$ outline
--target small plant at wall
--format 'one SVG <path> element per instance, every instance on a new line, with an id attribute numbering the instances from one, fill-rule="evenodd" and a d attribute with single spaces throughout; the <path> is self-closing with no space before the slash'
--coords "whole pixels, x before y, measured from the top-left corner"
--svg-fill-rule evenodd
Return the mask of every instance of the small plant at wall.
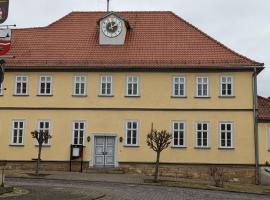
<path id="1" fill-rule="evenodd" d="M 36 139 L 36 140 L 38 144 L 38 156 L 36 164 L 36 175 L 39 175 L 39 170 L 41 158 L 41 155 L 43 144 L 48 141 L 48 140 L 52 138 L 52 136 L 50 135 L 48 131 L 39 130 L 38 132 L 37 130 L 32 132 L 31 131 L 32 138 Z"/>
<path id="2" fill-rule="evenodd" d="M 156 152 L 156 161 L 155 168 L 154 181 L 157 182 L 158 182 L 159 174 L 159 170 L 160 156 L 161 152 L 169 146 L 171 142 L 172 136 L 168 131 L 164 130 L 159 131 L 152 128 L 150 133 L 148 134 L 147 135 L 147 144 L 150 148 Z"/>
<path id="3" fill-rule="evenodd" d="M 211 167 L 209 170 L 209 174 L 212 179 L 213 180 L 216 187 L 223 187 L 224 185 L 224 169 L 222 168 L 215 167 Z"/>

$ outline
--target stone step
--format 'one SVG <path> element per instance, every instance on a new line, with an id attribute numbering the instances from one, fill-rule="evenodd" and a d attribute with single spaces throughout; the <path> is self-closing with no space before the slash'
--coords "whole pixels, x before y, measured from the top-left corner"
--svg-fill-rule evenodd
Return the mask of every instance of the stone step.
<path id="1" fill-rule="evenodd" d="M 89 168 L 84 172 L 88 173 L 103 174 L 124 174 L 124 170 L 120 168 Z"/>

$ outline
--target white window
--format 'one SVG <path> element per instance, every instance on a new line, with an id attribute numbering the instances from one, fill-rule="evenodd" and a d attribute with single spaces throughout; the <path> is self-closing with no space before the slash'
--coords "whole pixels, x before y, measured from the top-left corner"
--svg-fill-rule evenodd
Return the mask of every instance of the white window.
<path id="1" fill-rule="evenodd" d="M 28 95 L 28 77 L 26 76 L 16 76 L 15 85 L 15 92 L 14 90 L 15 95 Z"/>
<path id="2" fill-rule="evenodd" d="M 78 96 L 86 96 L 87 93 L 86 88 L 87 84 L 87 80 L 86 76 L 75 76 L 74 78 L 73 91 L 73 95 Z"/>
<path id="3" fill-rule="evenodd" d="M 129 96 L 139 96 L 139 77 L 135 76 L 129 76 L 127 77 L 126 90 L 126 95 Z"/>
<path id="4" fill-rule="evenodd" d="M 196 147 L 201 148 L 205 148 L 209 147 L 209 122 L 196 122 Z"/>
<path id="5" fill-rule="evenodd" d="M 198 77 L 196 78 L 197 92 L 197 97 L 209 97 L 209 81 L 208 77 Z"/>
<path id="6" fill-rule="evenodd" d="M 0 84 L 0 96 L 4 95 L 3 94 L 3 84 Z"/>
<path id="7" fill-rule="evenodd" d="M 221 76 L 220 79 L 220 95 L 223 96 L 233 96 L 233 77 L 231 76 Z"/>
<path id="8" fill-rule="evenodd" d="M 102 96 L 111 96 L 113 94 L 112 91 L 112 76 L 101 76 L 100 94 Z"/>
<path id="9" fill-rule="evenodd" d="M 50 76 L 40 76 L 39 89 L 39 95 L 52 95 L 52 77 Z"/>
<path id="10" fill-rule="evenodd" d="M 126 145 L 131 146 L 138 146 L 138 142 L 139 140 L 138 135 L 139 137 L 139 130 L 138 132 L 139 126 L 138 128 L 139 124 L 138 121 L 126 121 L 125 132 L 126 132 L 125 135 L 125 139 L 126 137 L 125 141 Z"/>
<path id="11" fill-rule="evenodd" d="M 220 122 L 219 125 L 219 132 L 220 144 L 220 148 L 233 148 L 233 123 L 231 122 Z"/>
<path id="12" fill-rule="evenodd" d="M 85 121 L 74 121 L 73 124 L 73 145 L 83 145 L 84 143 L 84 138 L 86 129 L 86 125 Z"/>
<path id="13" fill-rule="evenodd" d="M 44 120 L 40 120 L 42 121 L 38 121 L 38 131 L 43 131 L 45 132 L 46 130 L 49 134 L 50 136 L 51 134 L 51 126 L 50 121 Z M 50 145 L 50 141 L 49 139 L 42 144 L 44 145 Z"/>
<path id="14" fill-rule="evenodd" d="M 185 92 L 186 88 L 185 87 L 186 81 L 185 77 L 173 77 L 173 96 L 176 97 L 184 97 L 186 94 L 186 90 Z"/>
<path id="15" fill-rule="evenodd" d="M 23 140 L 24 134 L 25 124 L 24 120 L 13 120 L 12 123 L 12 131 L 11 144 L 14 145 L 23 145 Z"/>
<path id="16" fill-rule="evenodd" d="M 186 139 L 185 122 L 181 121 L 173 121 L 172 126 L 173 132 L 172 130 L 173 134 L 173 147 L 185 147 L 186 145 Z"/>

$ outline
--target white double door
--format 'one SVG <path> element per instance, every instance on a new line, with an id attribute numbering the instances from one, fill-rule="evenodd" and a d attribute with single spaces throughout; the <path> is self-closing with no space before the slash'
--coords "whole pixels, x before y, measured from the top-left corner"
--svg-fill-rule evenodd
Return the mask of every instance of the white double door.
<path id="1" fill-rule="evenodd" d="M 95 136 L 94 147 L 94 157 L 95 163 L 94 161 L 94 166 L 99 167 L 114 167 L 115 165 L 115 137 L 113 136 Z"/>

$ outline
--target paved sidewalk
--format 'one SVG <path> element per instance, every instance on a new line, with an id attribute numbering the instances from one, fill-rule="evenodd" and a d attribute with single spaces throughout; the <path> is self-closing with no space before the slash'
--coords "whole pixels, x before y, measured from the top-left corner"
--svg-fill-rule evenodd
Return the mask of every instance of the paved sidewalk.
<path id="1" fill-rule="evenodd" d="M 50 171 L 41 171 L 40 174 L 42 176 L 38 177 L 34 176 L 34 171 L 14 170 L 7 170 L 6 173 L 6 177 L 31 178 L 53 179 L 62 180 L 84 181 L 101 182 L 111 182 L 120 183 L 139 184 L 143 184 L 145 179 L 151 179 L 152 177 L 142 175 L 120 174 L 114 174 L 92 173 L 86 173 L 72 172 Z"/>

